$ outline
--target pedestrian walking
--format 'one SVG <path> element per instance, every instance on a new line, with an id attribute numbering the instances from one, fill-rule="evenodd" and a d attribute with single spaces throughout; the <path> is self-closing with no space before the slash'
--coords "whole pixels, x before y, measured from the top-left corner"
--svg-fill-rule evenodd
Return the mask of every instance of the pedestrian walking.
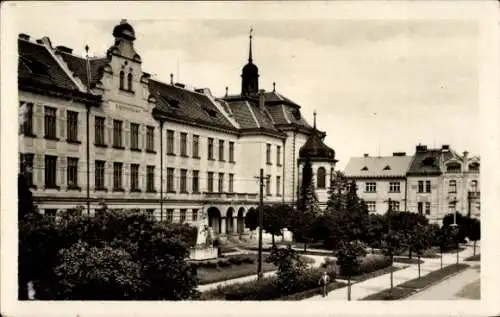
<path id="1" fill-rule="evenodd" d="M 317 283 L 321 286 L 322 292 L 322 297 L 326 297 L 328 292 L 327 291 L 327 287 L 330 281 L 330 278 L 326 271 L 324 271 L 322 277 L 321 275 L 319 282 Z"/>

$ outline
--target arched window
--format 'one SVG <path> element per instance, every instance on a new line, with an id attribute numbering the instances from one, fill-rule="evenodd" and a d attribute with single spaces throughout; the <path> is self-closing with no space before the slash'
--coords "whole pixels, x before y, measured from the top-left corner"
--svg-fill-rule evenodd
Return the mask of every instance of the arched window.
<path id="1" fill-rule="evenodd" d="M 132 91 L 132 80 L 133 78 L 132 73 L 129 73 L 127 78 L 128 90 L 131 91 Z"/>
<path id="2" fill-rule="evenodd" d="M 120 74 L 120 89 L 123 90 L 125 89 L 124 84 L 125 75 L 124 71 L 121 71 Z"/>
<path id="3" fill-rule="evenodd" d="M 326 185 L 326 171 L 324 167 L 319 167 L 317 171 L 317 188 L 322 189 L 324 189 Z"/>
<path id="4" fill-rule="evenodd" d="M 461 165 L 458 163 L 449 163 L 446 167 L 448 173 L 459 173 L 461 170 Z"/>

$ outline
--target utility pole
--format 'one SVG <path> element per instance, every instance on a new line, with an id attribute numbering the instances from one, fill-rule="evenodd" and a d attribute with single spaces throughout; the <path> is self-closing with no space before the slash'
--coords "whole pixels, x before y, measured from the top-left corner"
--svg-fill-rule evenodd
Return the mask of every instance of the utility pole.
<path id="1" fill-rule="evenodd" d="M 90 120 L 90 110 L 91 106 L 87 100 L 86 107 L 86 177 L 87 185 L 86 192 L 87 214 L 90 215 L 90 131 L 89 133 L 90 127 L 89 128 Z M 85 46 L 86 56 L 86 64 L 87 82 L 86 84 L 87 88 L 86 90 L 87 94 L 90 94 L 91 73 L 89 57 L 88 53 L 89 49 L 88 45 Z"/>
<path id="2" fill-rule="evenodd" d="M 388 217 L 388 237 L 387 241 L 389 244 L 388 248 L 389 250 L 391 263 L 390 266 L 390 289 L 392 294 L 393 284 L 393 258 L 394 260 L 393 253 L 393 244 L 392 223 L 392 200 L 390 197 L 387 201 L 384 201 L 388 203 L 388 209 L 387 213 Z"/>
<path id="3" fill-rule="evenodd" d="M 259 281 L 262 277 L 262 243 L 263 211 L 263 199 L 264 177 L 264 171 L 262 167 L 260 170 L 260 176 L 258 176 L 260 184 L 259 183 L 260 191 L 259 216 L 259 235 L 258 240 L 259 238 L 258 245 L 258 265 L 257 269 L 258 279 Z"/>

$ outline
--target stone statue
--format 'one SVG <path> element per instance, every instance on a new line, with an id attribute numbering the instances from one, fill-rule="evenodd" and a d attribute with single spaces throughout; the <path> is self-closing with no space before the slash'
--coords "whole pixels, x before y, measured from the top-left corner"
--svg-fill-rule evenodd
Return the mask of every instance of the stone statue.
<path id="1" fill-rule="evenodd" d="M 202 246 L 212 247 L 213 245 L 212 237 L 211 236 L 208 225 L 206 223 L 207 216 L 206 213 L 202 212 L 202 216 L 198 223 L 197 228 L 198 226 L 197 238 L 196 245 L 198 246 Z"/>

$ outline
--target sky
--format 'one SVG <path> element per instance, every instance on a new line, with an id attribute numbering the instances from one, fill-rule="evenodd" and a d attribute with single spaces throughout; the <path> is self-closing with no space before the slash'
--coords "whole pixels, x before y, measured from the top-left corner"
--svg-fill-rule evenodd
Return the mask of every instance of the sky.
<path id="1" fill-rule="evenodd" d="M 62 45 L 72 48 L 78 54 L 82 54 L 85 43 L 90 46 L 91 56 L 102 56 L 113 43 L 112 29 L 125 17 L 136 31 L 135 47 L 143 62 L 143 70 L 158 79 L 169 83 L 172 72 L 175 80 L 197 88 L 207 87 L 217 96 L 223 96 L 228 85 L 230 94 L 239 93 L 241 88 L 241 69 L 248 59 L 248 35 L 250 27 L 254 29 L 253 54 L 254 62 L 260 69 L 260 89 L 271 90 L 275 81 L 277 91 L 300 105 L 303 116 L 312 124 L 314 110 L 318 113 L 317 126 L 327 132 L 326 143 L 335 150 L 339 168 L 343 169 L 350 157 L 366 154 L 386 156 L 396 152 L 413 153 L 418 142 L 435 148 L 447 144 L 460 153 L 466 150 L 477 156 L 480 150 L 475 131 L 479 131 L 478 82 L 478 48 L 479 26 L 474 20 L 425 18 L 379 19 L 358 17 L 342 18 L 281 15 L 275 19 L 261 12 L 271 7 L 264 3 L 258 8 L 250 3 L 237 4 L 231 3 L 212 11 L 184 5 L 191 12 L 187 18 L 171 13 L 178 12 L 179 3 L 162 3 L 161 11 L 151 4 L 146 8 L 155 14 L 147 14 L 130 4 L 120 3 L 120 10 L 113 1 L 97 13 L 90 14 L 70 1 L 39 6 L 19 4 L 16 8 L 15 32 L 29 34 L 33 40 L 46 36 L 50 38 L 53 46 Z M 224 14 L 224 10 L 232 11 L 233 15 Z M 47 14 L 40 14 L 41 7 Z"/>

